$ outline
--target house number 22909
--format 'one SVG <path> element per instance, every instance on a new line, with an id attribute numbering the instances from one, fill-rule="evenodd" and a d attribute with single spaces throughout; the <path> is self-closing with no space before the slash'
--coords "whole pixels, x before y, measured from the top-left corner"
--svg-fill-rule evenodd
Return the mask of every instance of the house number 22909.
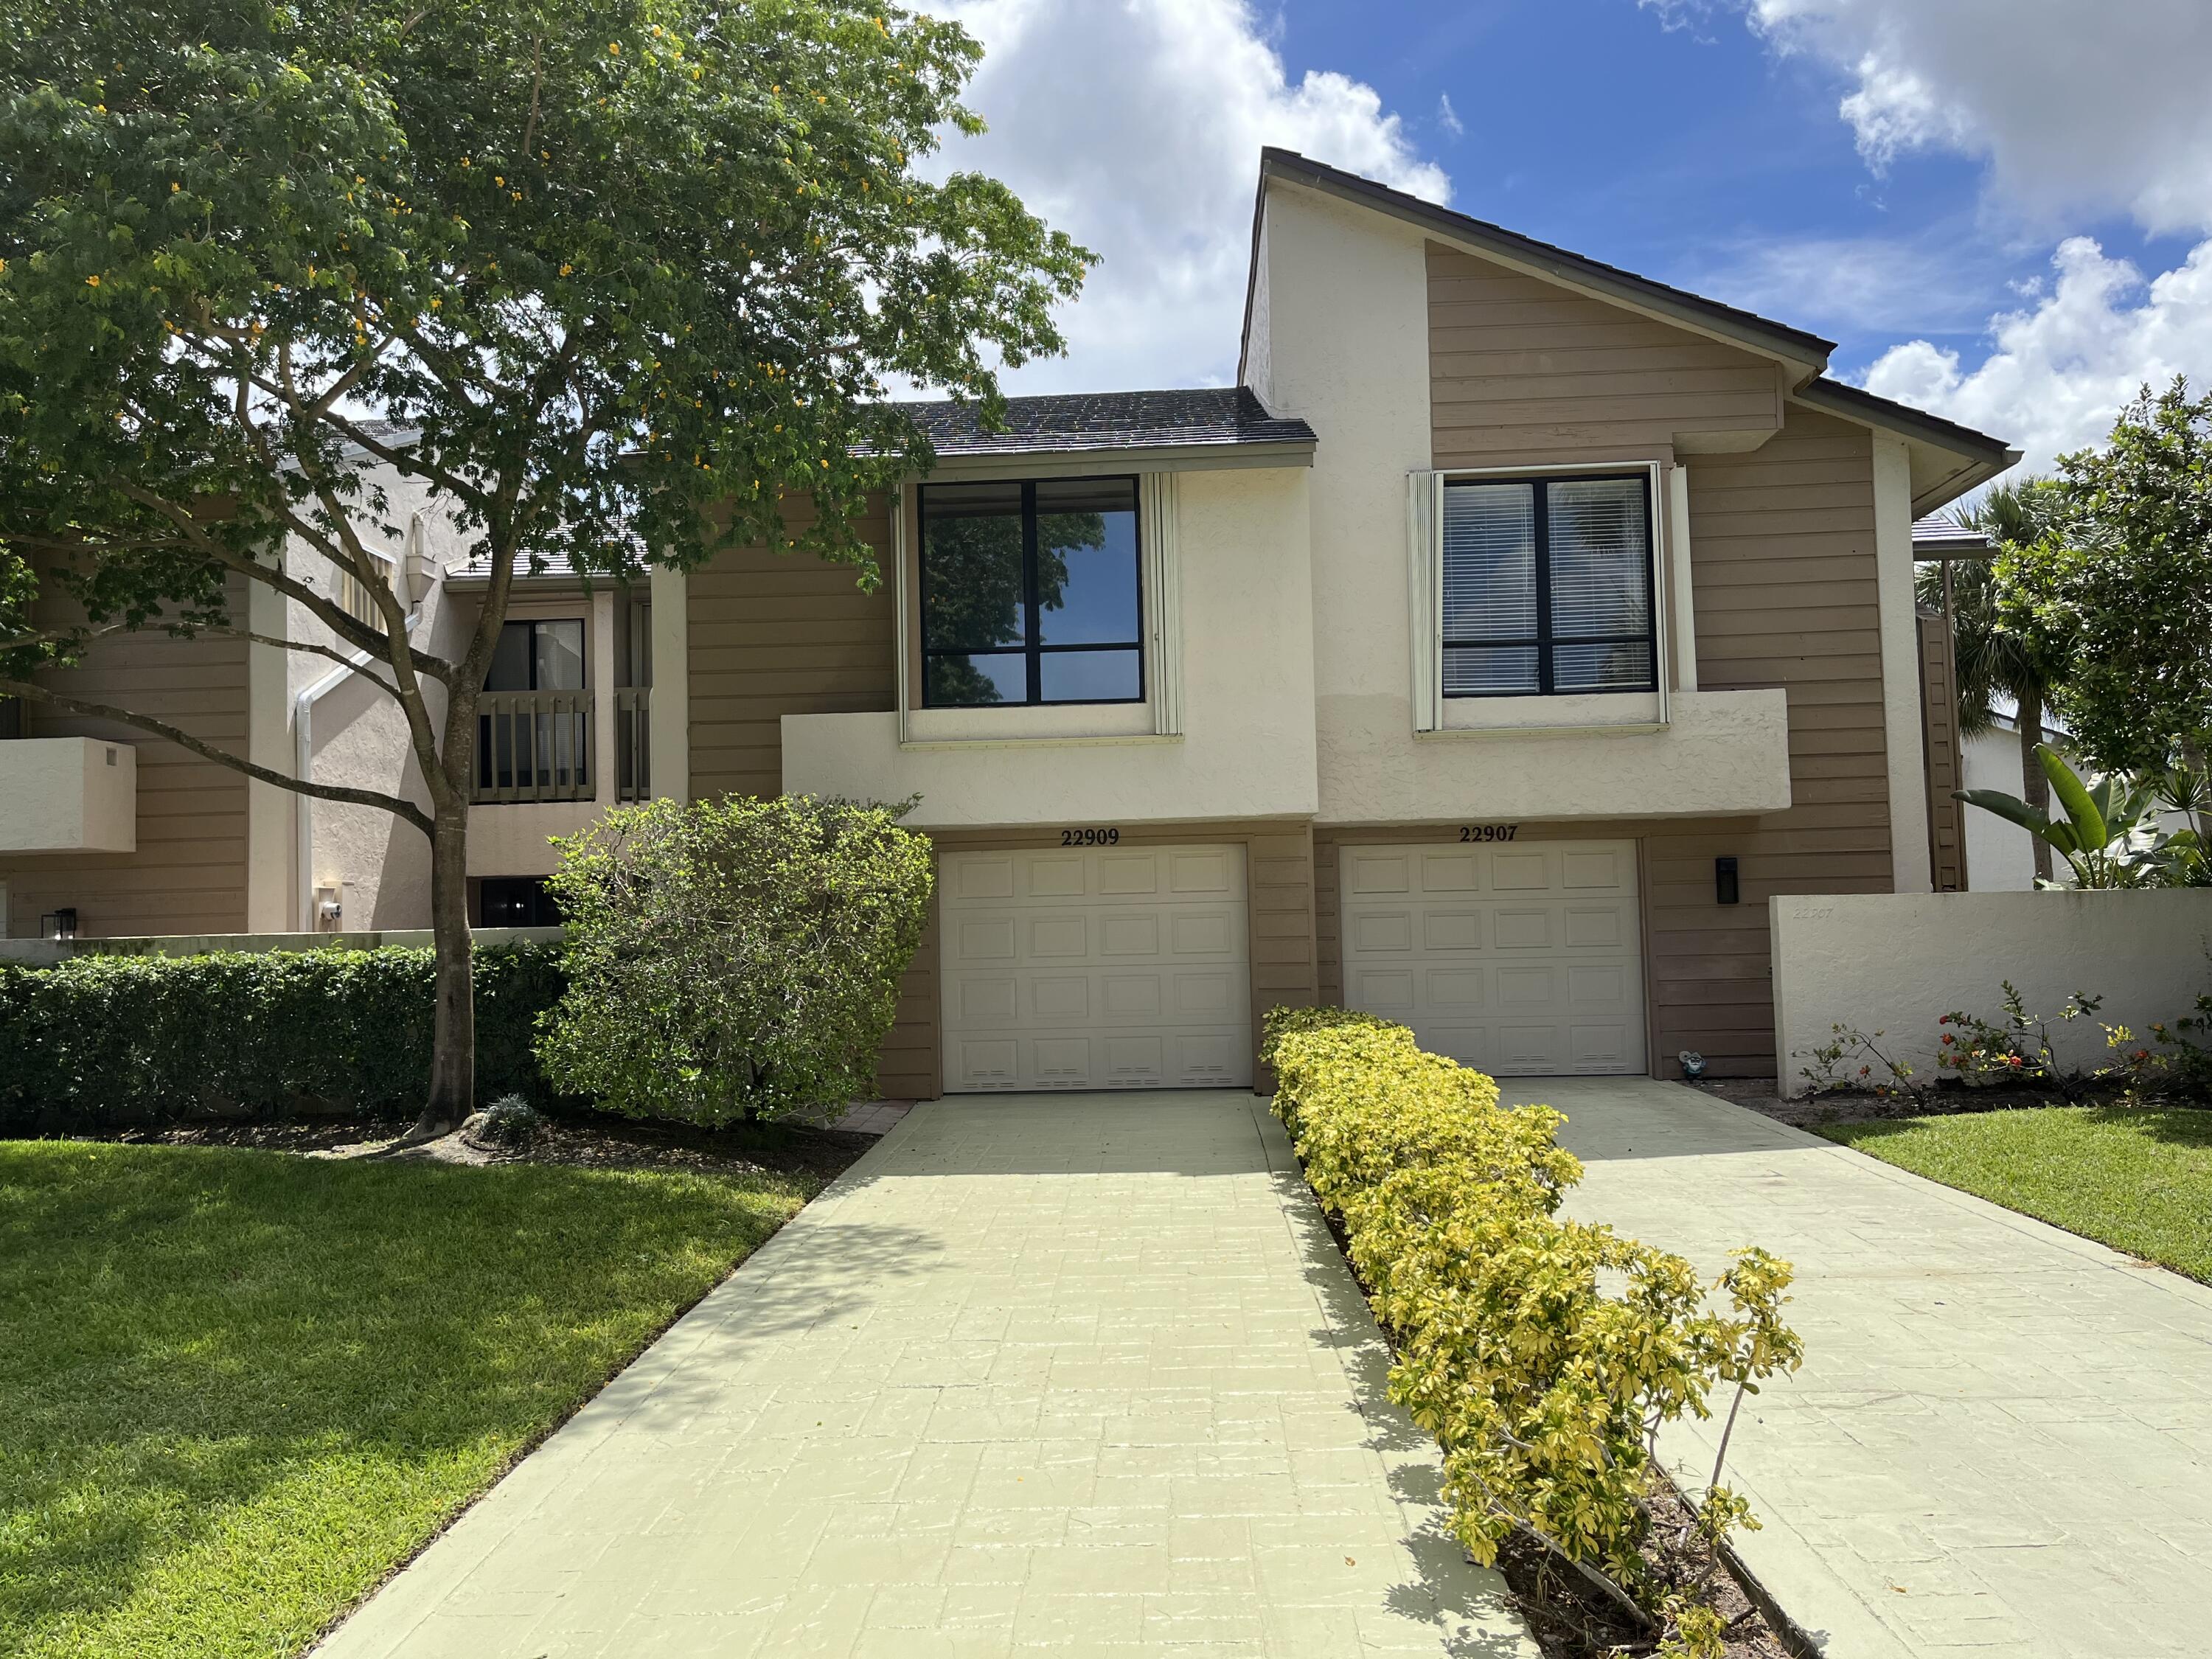
<path id="1" fill-rule="evenodd" d="M 1112 846 L 1118 843 L 1120 832 L 1117 827 L 1086 827 L 1062 830 L 1060 845 L 1066 847 Z"/>
<path id="2" fill-rule="evenodd" d="M 1510 842 L 1515 839 L 1518 827 L 1517 823 L 1462 826 L 1457 840 L 1462 843 L 1478 842 Z"/>

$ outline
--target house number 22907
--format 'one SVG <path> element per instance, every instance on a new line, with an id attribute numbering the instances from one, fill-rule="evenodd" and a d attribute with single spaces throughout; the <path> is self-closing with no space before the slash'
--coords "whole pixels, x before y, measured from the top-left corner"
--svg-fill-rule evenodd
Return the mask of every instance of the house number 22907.
<path id="1" fill-rule="evenodd" d="M 1086 827 L 1062 830 L 1060 845 L 1066 847 L 1112 846 L 1118 843 L 1120 832 L 1117 827 Z"/>
<path id="2" fill-rule="evenodd" d="M 1518 827 L 1517 823 L 1462 826 L 1457 840 L 1462 843 L 1478 842 L 1510 842 L 1515 839 Z"/>

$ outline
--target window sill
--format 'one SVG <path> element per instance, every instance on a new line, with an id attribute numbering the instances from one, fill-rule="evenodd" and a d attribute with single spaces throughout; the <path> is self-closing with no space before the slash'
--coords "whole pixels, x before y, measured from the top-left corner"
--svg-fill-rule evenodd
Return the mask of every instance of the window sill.
<path id="1" fill-rule="evenodd" d="M 1654 692 L 1443 699 L 1441 728 L 1419 733 L 1421 737 L 1547 735 L 1585 732 L 1594 733 L 1648 732 L 1663 728 L 1660 699 Z"/>
<path id="2" fill-rule="evenodd" d="M 903 720 L 900 746 L 960 746 L 975 744 L 1157 741 L 1155 711 L 1150 702 L 908 709 Z"/>

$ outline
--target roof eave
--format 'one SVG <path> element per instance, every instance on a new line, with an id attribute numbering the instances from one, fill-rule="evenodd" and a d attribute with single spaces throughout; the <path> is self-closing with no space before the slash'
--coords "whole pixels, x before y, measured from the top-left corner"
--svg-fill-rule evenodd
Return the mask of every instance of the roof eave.
<path id="1" fill-rule="evenodd" d="M 927 478 L 941 481 L 961 476 L 1000 475 L 1042 468 L 1060 476 L 1121 469 L 1144 471 L 1199 471 L 1311 466 L 1317 445 L 1316 438 L 1235 441 L 1212 443 L 1173 443 L 1110 447 L 1014 447 L 1003 450 L 939 451 Z"/>
<path id="2" fill-rule="evenodd" d="M 1960 463 L 1912 497 L 1911 510 L 1916 518 L 1926 516 L 2018 464 L 2023 453 L 2002 440 L 1838 381 L 1820 379 L 1808 383 L 1791 393 L 1791 401 L 1857 423 L 1888 431 L 1912 443 L 1949 455 Z"/>

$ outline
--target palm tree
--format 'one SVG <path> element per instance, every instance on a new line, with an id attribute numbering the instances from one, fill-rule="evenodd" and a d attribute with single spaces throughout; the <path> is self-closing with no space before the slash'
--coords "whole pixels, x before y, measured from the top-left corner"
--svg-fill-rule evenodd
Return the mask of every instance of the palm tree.
<path id="1" fill-rule="evenodd" d="M 2004 585 L 1995 559 L 1956 562 L 1950 567 L 1960 738 L 1990 731 L 1996 721 L 1996 699 L 2008 696 L 2016 706 L 2024 802 L 2048 816 L 2051 785 L 2035 751 L 2045 738 L 2045 717 L 2051 690 L 2061 677 L 2061 665 L 2041 653 L 2034 641 L 2001 625 L 1999 605 Z M 1983 532 L 1995 545 L 1997 555 L 2033 545 L 2058 527 L 2067 510 L 2062 488 L 2053 480 L 2031 477 L 1995 485 L 1977 505 L 1957 512 L 1954 521 Z M 1919 602 L 1940 609 L 1944 602 L 1942 565 L 1922 566 L 1917 578 Z M 2051 848 L 2039 839 L 2033 847 L 2038 880 L 2049 881 L 2052 870 Z"/>

